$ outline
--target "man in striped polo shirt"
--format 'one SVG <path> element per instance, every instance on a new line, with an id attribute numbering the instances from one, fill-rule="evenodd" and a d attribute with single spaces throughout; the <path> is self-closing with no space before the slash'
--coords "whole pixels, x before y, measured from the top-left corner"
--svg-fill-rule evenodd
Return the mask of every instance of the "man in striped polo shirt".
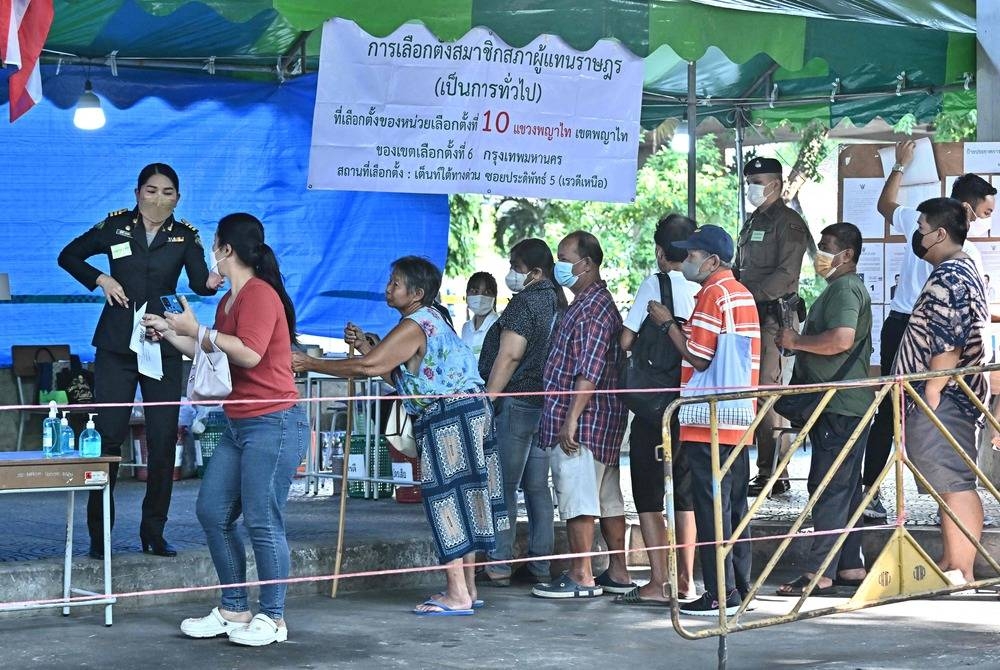
<path id="1" fill-rule="evenodd" d="M 681 383 L 682 388 L 690 381 L 694 371 L 707 369 L 715 355 L 719 334 L 727 331 L 726 323 L 731 322 L 735 333 L 751 338 L 751 378 L 742 381 L 741 387 L 758 386 L 761 349 L 759 317 L 753 295 L 734 277 L 731 267 L 734 251 L 733 238 L 719 226 L 707 225 L 698 229 L 686 242 L 674 242 L 673 246 L 687 250 L 688 255 L 682 266 L 684 277 L 701 285 L 691 319 L 684 329 L 670 326 L 667 308 L 659 304 L 650 303 L 650 314 L 667 325 L 667 334 L 682 356 Z M 691 470 L 694 510 L 699 543 L 714 543 L 731 537 L 733 528 L 746 513 L 749 478 L 749 452 L 745 447 L 717 489 L 722 498 L 723 538 L 716 538 L 711 465 L 711 430 L 710 426 L 682 425 L 680 431 L 681 448 L 685 449 Z M 736 544 L 726 558 L 725 584 L 718 585 L 714 544 L 699 546 L 699 555 L 705 590 L 701 598 L 681 605 L 681 613 L 699 616 L 717 616 L 721 602 L 727 614 L 734 614 L 750 585 L 750 546 L 746 541 Z M 729 458 L 744 430 L 719 428 L 718 435 L 721 463 Z"/>

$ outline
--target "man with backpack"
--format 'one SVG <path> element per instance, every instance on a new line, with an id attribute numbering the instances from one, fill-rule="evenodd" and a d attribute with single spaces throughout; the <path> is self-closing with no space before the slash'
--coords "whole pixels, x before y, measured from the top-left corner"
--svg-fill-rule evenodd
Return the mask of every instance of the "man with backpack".
<path id="1" fill-rule="evenodd" d="M 671 310 L 679 325 L 690 319 L 700 286 L 685 279 L 680 268 L 688 252 L 671 246 L 673 242 L 686 240 L 695 232 L 696 224 L 687 217 L 673 212 L 660 220 L 654 233 L 655 255 L 659 271 L 646 278 L 640 286 L 624 323 L 620 338 L 622 349 L 632 353 L 629 365 L 636 372 L 630 376 L 626 371 L 620 378 L 623 388 L 635 388 L 638 375 L 646 381 L 645 388 L 676 389 L 680 386 L 681 355 L 669 341 L 664 329 L 649 316 L 647 310 L 650 302 L 662 303 Z M 662 414 L 667 405 L 677 397 L 676 390 L 660 393 L 621 394 L 625 403 L 633 413 L 629 440 L 631 482 L 643 540 L 647 550 L 651 577 L 648 583 L 618 597 L 615 602 L 630 605 L 668 606 L 666 549 L 648 549 L 667 545 L 664 509 L 665 485 L 663 463 L 656 458 L 656 448 L 662 444 Z M 672 469 L 674 492 L 674 520 L 677 542 L 685 547 L 680 550 L 677 588 L 681 598 L 694 597 L 694 557 L 695 527 L 690 485 L 690 471 L 681 449 L 676 413 L 671 420 Z"/>

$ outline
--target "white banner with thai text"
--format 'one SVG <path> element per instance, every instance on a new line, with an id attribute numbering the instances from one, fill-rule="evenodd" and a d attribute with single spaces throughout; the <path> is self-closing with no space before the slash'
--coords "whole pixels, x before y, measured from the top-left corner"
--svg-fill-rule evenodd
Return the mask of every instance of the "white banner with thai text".
<path id="1" fill-rule="evenodd" d="M 351 21 L 335 18 L 324 25 L 309 169 L 309 188 L 326 189 L 431 193 L 474 193 L 621 202 L 635 198 L 643 61 L 617 42 L 603 39 L 587 52 L 577 52 L 556 37 L 543 35 L 522 48 L 510 47 L 486 28 L 475 28 L 454 43 L 442 43 L 421 24 L 405 24 L 387 38 L 373 38 Z"/>

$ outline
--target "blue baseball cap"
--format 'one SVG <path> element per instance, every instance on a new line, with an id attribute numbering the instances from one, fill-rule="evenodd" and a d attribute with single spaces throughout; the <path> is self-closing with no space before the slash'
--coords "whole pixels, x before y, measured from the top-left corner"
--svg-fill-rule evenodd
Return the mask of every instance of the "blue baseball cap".
<path id="1" fill-rule="evenodd" d="M 700 250 L 719 257 L 725 263 L 731 262 L 734 255 L 734 240 L 723 228 L 713 225 L 705 225 L 700 227 L 685 241 L 672 242 L 672 246 L 688 250 Z"/>

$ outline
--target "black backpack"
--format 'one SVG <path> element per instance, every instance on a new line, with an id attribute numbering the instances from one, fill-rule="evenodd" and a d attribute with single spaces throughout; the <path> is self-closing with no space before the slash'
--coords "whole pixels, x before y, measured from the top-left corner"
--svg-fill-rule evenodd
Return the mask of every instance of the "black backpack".
<path id="1" fill-rule="evenodd" d="M 643 321 L 632 347 L 631 354 L 622 364 L 619 371 L 618 388 L 624 390 L 660 389 L 664 388 L 677 389 L 680 384 L 681 355 L 665 333 L 647 316 Z M 620 393 L 619 397 L 636 416 L 659 425 L 666 407 L 680 394 L 675 390 L 660 392 Z M 671 282 L 667 273 L 658 273 L 662 304 L 674 310 Z M 679 326 L 681 322 L 675 315 L 675 320 Z"/>

